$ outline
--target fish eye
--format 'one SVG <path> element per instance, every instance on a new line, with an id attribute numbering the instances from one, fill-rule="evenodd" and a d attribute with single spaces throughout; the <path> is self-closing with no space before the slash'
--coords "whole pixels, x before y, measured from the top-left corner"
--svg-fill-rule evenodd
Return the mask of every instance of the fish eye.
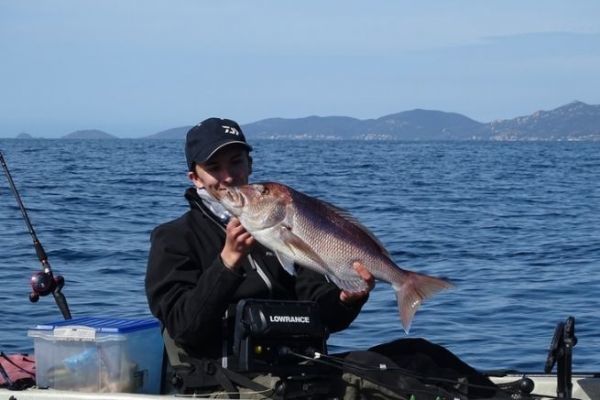
<path id="1" fill-rule="evenodd" d="M 263 186 L 261 191 L 261 195 L 268 195 L 270 193 L 269 189 L 265 186 Z"/>

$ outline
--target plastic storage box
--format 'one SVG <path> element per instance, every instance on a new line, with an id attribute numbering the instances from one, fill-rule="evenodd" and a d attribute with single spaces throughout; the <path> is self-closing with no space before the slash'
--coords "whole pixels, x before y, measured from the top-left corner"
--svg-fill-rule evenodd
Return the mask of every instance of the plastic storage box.
<path id="1" fill-rule="evenodd" d="M 36 382 L 39 387 L 48 387 L 56 389 L 90 392 L 119 392 L 160 394 L 163 342 L 158 321 L 154 319 L 137 320 L 108 318 L 86 317 L 62 321 L 38 326 L 28 331 L 28 335 L 34 339 L 34 348 L 36 363 Z"/>

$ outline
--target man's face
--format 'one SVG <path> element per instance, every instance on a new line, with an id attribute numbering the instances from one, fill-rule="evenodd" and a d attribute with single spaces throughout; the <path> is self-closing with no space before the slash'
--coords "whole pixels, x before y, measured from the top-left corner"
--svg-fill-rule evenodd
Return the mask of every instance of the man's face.
<path id="1" fill-rule="evenodd" d="M 248 183 L 248 179 L 251 172 L 251 161 L 247 149 L 241 146 L 231 145 L 225 147 L 217 152 L 207 161 L 203 163 L 195 165 L 195 171 L 188 172 L 188 176 L 197 188 L 204 188 L 213 195 L 219 191 L 223 190 L 227 187 L 243 185 Z"/>

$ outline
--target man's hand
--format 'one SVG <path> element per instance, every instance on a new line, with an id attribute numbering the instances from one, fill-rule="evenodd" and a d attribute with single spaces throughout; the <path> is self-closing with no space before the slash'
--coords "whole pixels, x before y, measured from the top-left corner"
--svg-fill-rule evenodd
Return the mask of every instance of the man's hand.
<path id="1" fill-rule="evenodd" d="M 353 304 L 364 299 L 375 286 L 375 280 L 373 276 L 366 268 L 362 263 L 357 261 L 353 263 L 353 267 L 360 277 L 365 281 L 367 285 L 367 289 L 359 292 L 349 292 L 344 290 L 340 292 L 340 301 L 346 304 Z"/>
<path id="2" fill-rule="evenodd" d="M 226 238 L 224 247 L 220 254 L 223 262 L 227 268 L 234 270 L 238 268 L 242 263 L 243 258 L 247 255 L 255 243 L 255 239 L 248 233 L 237 218 L 232 217 L 226 227 Z"/>

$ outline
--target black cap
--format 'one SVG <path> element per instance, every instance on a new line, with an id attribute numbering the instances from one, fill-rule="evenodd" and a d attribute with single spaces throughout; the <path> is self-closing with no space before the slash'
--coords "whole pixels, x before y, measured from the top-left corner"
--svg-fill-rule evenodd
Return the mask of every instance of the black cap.
<path id="1" fill-rule="evenodd" d="M 247 144 L 245 137 L 239 125 L 235 121 L 228 119 L 214 118 L 210 118 L 203 121 L 189 130 L 186 137 L 185 151 L 188 168 L 191 172 L 193 168 L 194 163 L 201 163 L 205 162 L 219 150 L 227 145 L 238 144 L 245 146 L 249 151 L 253 150 L 251 146 Z"/>

